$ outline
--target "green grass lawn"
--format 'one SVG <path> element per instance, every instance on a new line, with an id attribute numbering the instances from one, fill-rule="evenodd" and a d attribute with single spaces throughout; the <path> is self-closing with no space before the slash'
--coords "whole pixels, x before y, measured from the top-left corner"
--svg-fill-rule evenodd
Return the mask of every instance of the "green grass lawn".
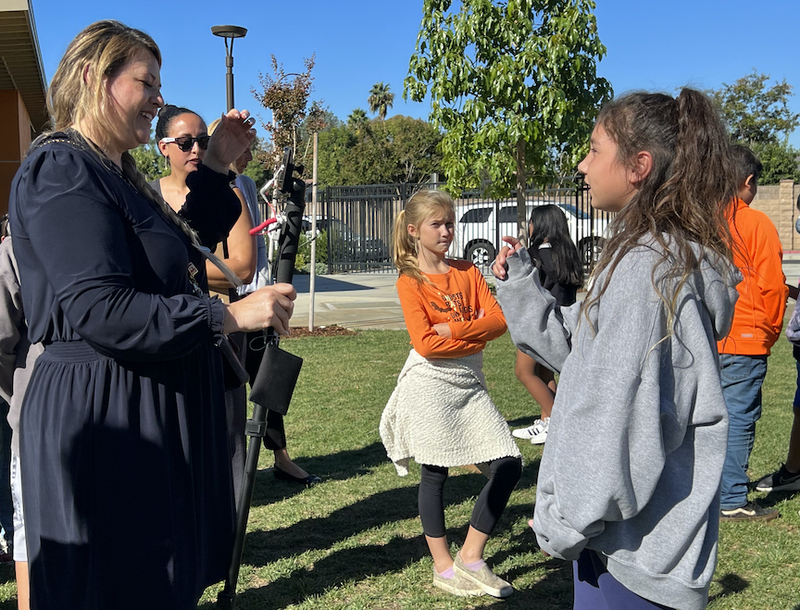
<path id="1" fill-rule="evenodd" d="M 511 597 L 501 601 L 488 597 L 459 599 L 431 587 L 432 563 L 421 535 L 416 506 L 417 466 L 404 478 L 398 477 L 381 444 L 378 428 L 380 416 L 409 350 L 406 331 L 365 331 L 355 336 L 284 340 L 282 347 L 305 358 L 305 362 L 286 422 L 290 453 L 302 467 L 323 477 L 323 483 L 309 490 L 273 479 L 271 454 L 263 451 L 255 489 L 237 599 L 237 609 L 408 609 L 517 608 L 568 609 L 572 606 L 571 564 L 541 555 L 527 523 L 535 497 L 535 484 L 542 448 L 519 442 L 525 459 L 523 476 L 487 549 L 487 562 L 517 589 Z M 759 495 L 765 504 L 778 506 L 783 517 L 765 524 L 722 523 L 718 570 L 711 590 L 713 610 L 799 610 L 800 602 L 797 573 L 800 563 L 799 526 L 800 495 Z M 773 351 L 764 390 L 764 415 L 759 425 L 751 466 L 753 480 L 774 470 L 785 459 L 795 381 L 794 363 L 788 343 L 783 338 Z M 507 334 L 486 347 L 484 368 L 491 395 L 512 426 L 529 425 L 539 411 L 514 375 L 514 349 Z M 445 488 L 449 539 L 455 548 L 463 541 L 473 503 L 486 479 L 465 469 L 455 469 Z M 16 608 L 12 567 L 0 565 L 0 610 Z M 218 588 L 211 588 L 200 603 L 203 610 L 214 609 Z"/>

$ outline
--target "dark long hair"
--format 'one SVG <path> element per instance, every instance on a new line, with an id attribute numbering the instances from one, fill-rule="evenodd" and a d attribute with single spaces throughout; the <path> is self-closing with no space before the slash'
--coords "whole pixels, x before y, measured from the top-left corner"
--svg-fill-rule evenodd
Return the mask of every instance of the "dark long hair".
<path id="1" fill-rule="evenodd" d="M 531 239 L 531 249 L 536 250 L 545 242 L 550 244 L 554 279 L 557 283 L 565 285 L 581 286 L 583 282 L 583 268 L 578 251 L 569 234 L 567 219 L 563 211 L 557 205 L 547 204 L 533 207 L 529 221 L 532 226 Z"/>
<path id="2" fill-rule="evenodd" d="M 178 116 L 185 114 L 193 114 L 199 117 L 197 113 L 187 108 L 169 104 L 165 104 L 158 113 L 158 118 L 155 130 L 155 137 L 157 141 L 167 136 L 171 122 Z"/>
<path id="3" fill-rule="evenodd" d="M 594 282 L 586 299 L 585 312 L 601 298 L 610 277 L 625 254 L 645 240 L 658 245 L 662 258 L 652 271 L 651 279 L 657 292 L 666 305 L 671 324 L 676 310 L 675 298 L 690 275 L 698 269 L 705 252 L 732 261 L 730 234 L 727 217 L 738 188 L 730 148 L 730 141 L 717 112 L 708 98 L 700 92 L 684 88 L 676 99 L 664 94 L 638 92 L 627 94 L 605 105 L 600 111 L 597 121 L 618 147 L 617 160 L 623 167 L 631 167 L 639 152 L 648 151 L 652 157 L 652 170 L 638 185 L 637 191 L 609 226 L 610 233 L 595 271 L 596 276 L 607 270 L 608 276 L 600 287 Z M 700 247 L 701 254 L 695 254 L 693 243 Z"/>

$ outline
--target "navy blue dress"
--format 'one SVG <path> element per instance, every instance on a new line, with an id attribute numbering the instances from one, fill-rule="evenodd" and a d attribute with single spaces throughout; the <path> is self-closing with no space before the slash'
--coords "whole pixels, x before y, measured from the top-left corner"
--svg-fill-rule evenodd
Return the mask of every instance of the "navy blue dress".
<path id="1" fill-rule="evenodd" d="M 90 609 L 191 609 L 207 586 L 224 579 L 230 562 L 234 527 L 234 507 L 228 451 L 220 354 L 216 344 L 222 330 L 224 311 L 220 301 L 198 293 L 189 277 L 190 262 L 204 285 L 204 260 L 177 226 L 109 164 L 90 151 L 78 135 L 60 135 L 31 150 L 11 186 L 10 211 L 30 341 L 44 343 L 47 349 L 37 362 L 23 404 L 21 422 L 21 463 L 30 567 L 32 608 L 39 610 Z M 206 241 L 213 241 L 215 231 L 226 235 L 241 208 L 225 177 L 203 168 L 194 175 L 187 218 L 196 212 L 217 221 L 201 228 Z"/>

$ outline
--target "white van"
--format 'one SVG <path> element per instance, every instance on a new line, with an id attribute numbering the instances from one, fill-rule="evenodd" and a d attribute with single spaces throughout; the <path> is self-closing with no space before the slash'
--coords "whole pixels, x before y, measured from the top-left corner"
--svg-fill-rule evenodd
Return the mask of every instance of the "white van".
<path id="1" fill-rule="evenodd" d="M 484 270 L 494 259 L 499 248 L 503 245 L 502 236 L 518 236 L 517 213 L 517 200 L 504 200 L 499 202 L 487 201 L 456 205 L 456 234 L 448 255 L 454 258 L 462 258 L 470 261 Z M 556 201 L 536 200 L 527 202 L 526 221 L 530 216 L 533 206 L 552 204 L 562 209 L 566 215 L 571 238 L 578 248 L 581 258 L 587 268 L 596 262 L 602 249 L 606 229 L 609 221 L 606 214 L 596 212 L 592 215 L 578 208 L 574 204 Z M 495 208 L 499 210 L 497 222 L 494 217 Z M 495 233 L 499 221 L 499 235 Z"/>

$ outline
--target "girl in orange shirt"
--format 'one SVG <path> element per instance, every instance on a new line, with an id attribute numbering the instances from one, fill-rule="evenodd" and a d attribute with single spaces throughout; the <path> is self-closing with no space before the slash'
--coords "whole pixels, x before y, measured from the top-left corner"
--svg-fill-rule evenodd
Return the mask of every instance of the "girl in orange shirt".
<path id="1" fill-rule="evenodd" d="M 480 271 L 470 262 L 449 260 L 445 256 L 453 239 L 455 214 L 452 199 L 442 191 L 421 191 L 414 195 L 394 221 L 394 261 L 400 275 L 396 285 L 413 347 L 382 417 L 380 431 L 386 450 L 401 476 L 408 473 L 408 460 L 414 458 L 421 466 L 419 509 L 425 538 L 434 561 L 433 584 L 453 594 L 463 596 L 486 594 L 504 598 L 514 591 L 510 584 L 493 573 L 483 560 L 485 546 L 521 474 L 521 456 L 503 417 L 488 396 L 482 371 L 482 351 L 488 341 L 505 333 L 506 322 Z M 442 491 L 450 467 L 477 464 L 489 479 L 476 502 L 463 548 L 453 560 L 446 540 Z"/>

